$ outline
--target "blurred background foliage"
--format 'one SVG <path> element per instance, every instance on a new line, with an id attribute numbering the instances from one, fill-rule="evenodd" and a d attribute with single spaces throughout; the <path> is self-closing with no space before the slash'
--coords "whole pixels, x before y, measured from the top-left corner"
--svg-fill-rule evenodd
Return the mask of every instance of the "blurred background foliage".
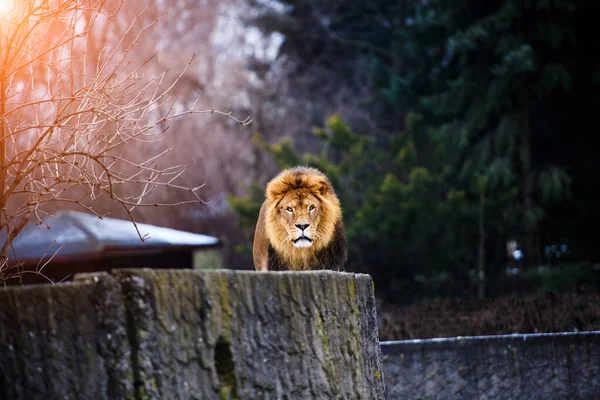
<path id="1" fill-rule="evenodd" d="M 173 0 L 133 1 L 107 0 L 107 5 L 120 5 L 120 12 L 90 32 L 89 60 L 101 57 L 105 45 L 114 46 L 126 33 L 123 26 L 145 31 L 129 57 L 145 65 L 144 73 L 175 75 L 196 55 L 174 90 L 179 94 L 173 110 L 218 108 L 240 117 L 252 116 L 252 124 L 242 127 L 226 118 L 183 118 L 171 123 L 163 141 L 131 144 L 131 160 L 140 162 L 165 151 L 157 167 L 194 161 L 179 181 L 182 186 L 195 187 L 206 204 L 188 204 L 168 209 L 151 207 L 136 210 L 135 219 L 142 222 L 216 236 L 222 239 L 226 268 L 253 269 L 251 252 L 254 229 L 266 183 L 283 168 L 304 163 L 320 168 L 330 177 L 341 199 L 351 250 L 347 270 L 372 274 L 378 297 L 386 302 L 406 304 L 436 300 L 527 296 L 542 291 L 599 292 L 600 194 L 598 187 L 597 113 L 600 108 L 600 47 L 598 23 L 600 6 L 597 0 L 371 0 L 362 2 L 299 0 Z M 126 219 L 124 210 L 102 197 L 94 201 L 95 212 Z M 146 200 L 160 204 L 181 202 L 178 191 L 158 189 Z"/>
<path id="2" fill-rule="evenodd" d="M 372 273 L 379 297 L 402 304 L 438 299 L 520 295 L 545 290 L 598 291 L 598 224 L 599 220 L 595 142 L 595 111 L 600 105 L 600 52 L 594 20 L 600 13 L 599 5 L 593 1 L 543 0 L 508 0 L 474 1 L 422 0 L 349 2 L 300 0 L 275 2 L 248 0 L 255 13 L 246 22 L 266 35 L 278 34 L 283 38 L 276 59 L 253 63 L 255 71 L 283 71 L 288 85 L 285 94 L 272 94 L 284 112 L 301 116 L 289 134 L 256 133 L 252 142 L 265 172 L 240 194 L 228 196 L 245 238 L 236 248 L 238 254 L 250 254 L 256 217 L 264 197 L 263 184 L 280 169 L 303 163 L 318 168 L 329 176 L 340 197 L 351 250 L 348 265 L 350 271 Z M 333 92 L 347 93 L 345 98 L 331 100 Z M 515 240 L 516 249 L 507 250 L 507 242 Z"/>

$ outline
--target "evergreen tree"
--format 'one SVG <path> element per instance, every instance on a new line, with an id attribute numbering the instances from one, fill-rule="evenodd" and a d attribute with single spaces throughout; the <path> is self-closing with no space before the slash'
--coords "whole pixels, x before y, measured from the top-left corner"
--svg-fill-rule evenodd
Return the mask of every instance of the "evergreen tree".
<path id="1" fill-rule="evenodd" d="M 424 126 L 422 116 L 410 113 L 406 118 L 406 129 L 394 135 L 387 136 L 384 143 L 377 142 L 372 135 L 358 135 L 337 115 L 331 116 L 324 129 L 315 129 L 315 134 L 324 145 L 321 154 L 299 156 L 294 150 L 290 140 L 286 139 L 272 145 L 258 140 L 259 145 L 273 157 L 281 168 L 302 164 L 313 166 L 327 174 L 340 197 L 347 234 L 350 244 L 349 270 L 370 273 L 377 282 L 378 293 L 383 297 L 396 301 L 408 302 L 443 297 L 471 297 L 474 293 L 472 271 L 475 265 L 475 243 L 477 238 L 478 204 L 465 190 L 454 188 L 456 171 L 452 169 L 454 155 L 457 149 L 447 135 Z M 241 217 L 241 223 L 251 238 L 261 204 L 264 199 L 264 190 L 255 185 L 248 197 L 230 199 L 231 206 Z M 512 200 L 510 196 L 501 200 L 505 206 Z M 495 195 L 493 206 L 502 206 Z"/>
<path id="2" fill-rule="evenodd" d="M 583 197 L 567 199 L 571 186 L 591 197 L 595 157 L 588 138 L 573 139 L 578 121 L 594 119 L 593 111 L 600 106 L 596 93 L 600 82 L 600 51 L 593 24 L 599 10 L 593 0 L 457 0 L 341 2 L 337 1 L 292 0 L 279 2 L 280 8 L 262 9 L 256 23 L 267 32 L 281 32 L 286 38 L 280 55 L 295 60 L 299 70 L 315 64 L 333 71 L 340 80 L 349 79 L 351 69 L 368 65 L 372 96 L 363 103 L 377 122 L 367 135 L 358 135 L 336 115 L 316 133 L 324 149 L 320 154 L 298 156 L 290 139 L 271 145 L 260 143 L 283 167 L 305 162 L 323 169 L 340 189 L 352 246 L 351 269 L 374 273 L 380 288 L 403 288 L 408 299 L 444 295 L 444 286 L 453 281 L 479 283 L 479 296 L 485 295 L 481 282 L 500 272 L 506 261 L 505 240 L 521 235 L 528 264 L 532 264 L 540 244 L 539 225 L 544 223 L 545 240 L 567 234 L 581 242 L 578 247 L 591 255 L 595 254 L 595 225 L 585 218 L 590 213 L 598 214 L 597 207 Z M 580 220 L 575 223 L 564 211 L 566 205 Z M 328 84 L 315 76 L 314 86 Z"/>
<path id="3" fill-rule="evenodd" d="M 520 179 L 521 206 L 513 217 L 520 222 L 527 265 L 532 265 L 536 252 L 536 228 L 543 215 L 543 205 L 553 200 L 559 200 L 567 191 L 570 181 L 565 169 L 558 165 L 537 164 L 532 149 L 536 136 L 543 134 L 532 129 L 532 114 L 549 92 L 571 89 L 571 75 L 559 57 L 561 49 L 573 46 L 575 41 L 568 17 L 577 10 L 573 1 L 521 0 L 508 0 L 488 2 L 433 0 L 419 3 L 418 14 L 431 16 L 437 23 L 415 18 L 414 37 L 417 41 L 428 29 L 437 34 L 441 25 L 449 35 L 445 41 L 446 55 L 438 60 L 446 79 L 443 90 L 434 90 L 440 86 L 433 83 L 428 95 L 422 97 L 421 105 L 431 110 L 443 123 L 443 129 L 456 140 L 460 150 L 463 179 L 479 174 L 494 177 L 496 182 L 510 182 L 516 178 Z"/>

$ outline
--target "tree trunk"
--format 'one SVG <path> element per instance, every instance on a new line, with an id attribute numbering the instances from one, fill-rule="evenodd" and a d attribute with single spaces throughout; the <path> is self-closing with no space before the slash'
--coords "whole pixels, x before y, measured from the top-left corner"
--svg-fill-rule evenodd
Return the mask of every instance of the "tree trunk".
<path id="1" fill-rule="evenodd" d="M 479 238 L 478 259 L 477 263 L 478 277 L 478 298 L 482 300 L 485 296 L 485 227 L 485 185 L 480 190 L 479 218 Z"/>
<path id="2" fill-rule="evenodd" d="M 6 80 L 4 76 L 0 76 L 0 81 L 0 229 L 4 228 L 2 220 L 4 213 L 4 209 L 6 205 L 5 195 L 6 175 L 6 141 L 7 133 L 5 117 L 6 85 Z M 3 64 L 0 71 L 4 70 Z"/>
<path id="3" fill-rule="evenodd" d="M 6 130 L 5 111 L 6 89 L 6 80 L 4 76 L 0 76 L 0 81 L 0 230 L 6 229 L 5 215 L 6 201 L 5 197 L 6 173 Z M 0 243 L 1 250 L 0 253 L 0 281 L 2 280 L 4 267 L 7 261 L 8 246 L 4 246 L 4 243 Z M 3 74 L 4 68 L 4 63 L 0 64 L 0 74 Z"/>
<path id="4" fill-rule="evenodd" d="M 520 157 L 522 173 L 523 205 L 523 215 L 522 219 L 524 236 L 523 241 L 523 254 L 524 258 L 523 266 L 526 268 L 535 264 L 536 251 L 535 251 L 536 219 L 534 213 L 533 195 L 534 187 L 531 154 L 530 104 L 526 77 L 524 75 L 521 80 L 520 101 L 520 126 L 521 146 Z"/>

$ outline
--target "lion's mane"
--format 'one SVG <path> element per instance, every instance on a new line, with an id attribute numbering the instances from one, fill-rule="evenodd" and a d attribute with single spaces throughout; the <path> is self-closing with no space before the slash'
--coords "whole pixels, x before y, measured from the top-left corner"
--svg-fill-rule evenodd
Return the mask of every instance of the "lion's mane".
<path id="1" fill-rule="evenodd" d="M 342 270 L 347 259 L 348 246 L 342 220 L 342 212 L 340 202 L 328 178 L 320 170 L 301 166 L 288 169 L 281 172 L 266 185 L 266 198 L 262 206 L 256 228 L 253 251 L 254 262 L 256 270 L 310 270 L 323 269 Z M 320 220 L 316 228 L 317 233 L 314 245 L 307 248 L 295 248 L 290 241 L 285 239 L 288 235 L 283 225 L 279 204 L 286 195 L 301 197 L 309 193 L 317 199 L 320 209 Z"/>

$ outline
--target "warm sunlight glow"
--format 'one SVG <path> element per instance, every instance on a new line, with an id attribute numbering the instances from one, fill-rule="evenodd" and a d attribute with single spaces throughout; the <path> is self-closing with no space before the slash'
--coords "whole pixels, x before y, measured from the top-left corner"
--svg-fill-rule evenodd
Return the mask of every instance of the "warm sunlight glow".
<path id="1" fill-rule="evenodd" d="M 0 0 L 0 17 L 8 16 L 6 15 L 12 10 L 13 6 L 13 0 Z"/>

